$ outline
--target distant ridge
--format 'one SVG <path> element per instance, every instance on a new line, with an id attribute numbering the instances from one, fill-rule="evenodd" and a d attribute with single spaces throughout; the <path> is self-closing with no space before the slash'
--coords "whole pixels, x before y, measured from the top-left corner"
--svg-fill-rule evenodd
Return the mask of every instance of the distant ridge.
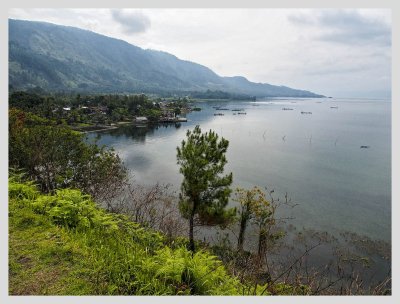
<path id="1" fill-rule="evenodd" d="M 37 87 L 50 91 L 103 92 L 117 93 L 122 92 L 144 92 L 148 93 L 185 92 L 196 92 L 210 90 L 217 90 L 237 94 L 244 94 L 260 97 L 325 97 L 308 91 L 261 83 L 254 83 L 241 76 L 233 77 L 221 77 L 208 68 L 199 64 L 179 59 L 175 56 L 165 52 L 143 49 L 118 39 L 112 38 L 89 31 L 73 27 L 62 26 L 49 23 L 9 19 L 9 85 L 14 89 L 25 89 Z"/>

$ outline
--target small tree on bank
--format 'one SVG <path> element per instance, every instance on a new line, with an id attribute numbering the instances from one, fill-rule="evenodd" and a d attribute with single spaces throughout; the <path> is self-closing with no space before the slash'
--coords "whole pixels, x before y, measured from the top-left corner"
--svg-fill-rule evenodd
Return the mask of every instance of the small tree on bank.
<path id="1" fill-rule="evenodd" d="M 202 133 L 198 124 L 193 131 L 187 130 L 187 140 L 182 140 L 181 147 L 177 147 L 177 162 L 180 166 L 180 173 L 184 176 L 181 186 L 181 192 L 179 196 L 180 202 L 180 211 L 183 217 L 189 220 L 189 249 L 194 252 L 194 236 L 193 231 L 196 214 L 201 225 L 225 225 L 232 217 L 235 213 L 234 209 L 225 210 L 231 191 L 230 186 L 232 182 L 232 173 L 223 176 L 224 167 L 227 162 L 225 155 L 229 144 L 228 140 L 223 138 L 219 139 L 218 135 L 212 131 Z"/>
<path id="2" fill-rule="evenodd" d="M 238 252 L 243 250 L 244 238 L 248 223 L 255 217 L 255 212 L 257 208 L 262 205 L 267 205 L 268 203 L 263 192 L 258 187 L 254 187 L 251 189 L 236 188 L 234 200 L 239 203 L 238 212 L 239 231 L 237 247 Z"/>
<path id="3" fill-rule="evenodd" d="M 243 251 L 243 246 L 246 230 L 249 223 L 255 224 L 258 231 L 257 252 L 260 257 L 268 251 L 268 246 L 273 247 L 277 241 L 284 236 L 283 232 L 279 231 L 277 224 L 282 220 L 276 218 L 276 210 L 279 205 L 272 197 L 268 200 L 264 191 L 255 186 L 251 189 L 236 188 L 235 195 L 233 200 L 239 203 L 237 220 L 239 223 L 239 231 L 237 247 L 237 251 Z"/>

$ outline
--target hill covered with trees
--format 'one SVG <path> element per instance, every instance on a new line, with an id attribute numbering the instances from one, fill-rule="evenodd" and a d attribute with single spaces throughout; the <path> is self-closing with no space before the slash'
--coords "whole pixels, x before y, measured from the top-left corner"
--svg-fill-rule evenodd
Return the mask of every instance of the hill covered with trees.
<path id="1" fill-rule="evenodd" d="M 137 92 L 166 94 L 173 92 L 187 95 L 192 92 L 196 94 L 209 90 L 260 97 L 323 97 L 310 91 L 292 89 L 284 86 L 278 86 L 262 83 L 253 83 L 242 77 L 221 77 L 208 68 L 199 64 L 182 60 L 171 54 L 159 51 L 143 49 L 123 41 L 78 28 L 62 26 L 43 22 L 37 22 L 9 19 L 9 84 L 12 89 L 26 89 L 37 87 L 50 91 L 105 92 Z"/>

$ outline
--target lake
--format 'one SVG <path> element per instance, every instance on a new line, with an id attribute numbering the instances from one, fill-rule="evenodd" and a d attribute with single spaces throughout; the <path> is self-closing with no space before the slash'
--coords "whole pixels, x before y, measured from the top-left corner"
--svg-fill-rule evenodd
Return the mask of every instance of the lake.
<path id="1" fill-rule="evenodd" d="M 257 101 L 219 101 L 199 102 L 194 105 L 203 110 L 187 114 L 188 122 L 177 125 L 162 125 L 142 127 L 134 126 L 125 126 L 118 129 L 88 134 L 89 138 L 99 137 L 99 143 L 113 147 L 133 174 L 135 182 L 142 184 L 169 183 L 178 192 L 182 178 L 176 161 L 176 148 L 186 136 L 186 131 L 199 124 L 203 131 L 212 129 L 229 141 L 226 172 L 233 172 L 233 186 L 250 187 L 257 185 L 274 191 L 274 197 L 283 199 L 286 192 L 297 206 L 288 212 L 294 219 L 290 222 L 295 226 L 336 233 L 346 231 L 368 236 L 373 239 L 390 241 L 391 237 L 391 102 L 383 100 L 333 99 L 269 99 Z M 240 109 L 247 114 L 240 115 L 232 109 Z M 218 105 L 229 110 L 215 110 Z M 214 113 L 223 113 L 223 115 L 214 117 Z"/>

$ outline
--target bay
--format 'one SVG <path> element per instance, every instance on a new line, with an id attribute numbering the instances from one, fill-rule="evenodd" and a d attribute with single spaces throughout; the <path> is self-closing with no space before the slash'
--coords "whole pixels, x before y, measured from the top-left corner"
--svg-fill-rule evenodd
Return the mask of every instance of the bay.
<path id="1" fill-rule="evenodd" d="M 291 222 L 294 226 L 323 231 L 336 234 L 346 231 L 368 236 L 373 239 L 390 241 L 391 237 L 391 103 L 385 100 L 343 99 L 267 99 L 254 102 L 248 101 L 209 101 L 195 103 L 202 111 L 187 114 L 188 122 L 175 125 L 124 126 L 118 129 L 88 134 L 89 139 L 98 138 L 98 143 L 113 147 L 134 175 L 134 182 L 141 184 L 169 183 L 177 192 L 182 179 L 176 160 L 176 148 L 186 136 L 186 131 L 199 124 L 203 131 L 213 130 L 230 141 L 227 156 L 226 172 L 233 172 L 233 186 L 250 187 L 257 185 L 274 191 L 274 196 L 282 199 L 286 193 L 297 206 L 284 215 L 295 217 Z M 218 105 L 229 110 L 217 110 Z M 241 110 L 247 114 L 241 114 L 233 109 Z M 213 116 L 217 112 L 225 115 Z"/>

